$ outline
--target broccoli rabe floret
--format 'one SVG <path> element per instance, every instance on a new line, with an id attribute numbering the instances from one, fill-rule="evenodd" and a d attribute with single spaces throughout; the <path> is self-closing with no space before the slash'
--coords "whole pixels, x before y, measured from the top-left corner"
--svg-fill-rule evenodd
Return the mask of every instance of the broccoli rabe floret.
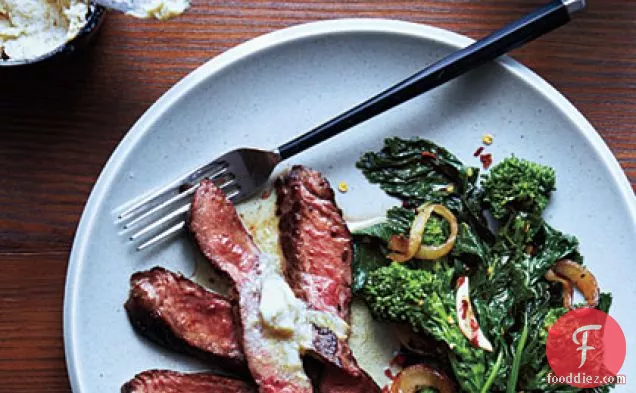
<path id="1" fill-rule="evenodd" d="M 449 227 L 448 222 L 444 219 L 433 214 L 429 219 L 426 224 L 425 230 L 422 239 L 422 243 L 425 245 L 434 246 L 438 246 L 443 244 L 448 240 Z"/>
<path id="2" fill-rule="evenodd" d="M 444 341 L 459 341 L 454 333 L 449 335 L 448 329 L 454 327 L 454 297 L 451 282 L 453 270 L 445 266 L 430 270 L 418 269 L 411 269 L 399 263 L 393 263 L 388 266 L 382 267 L 370 273 L 366 283 L 362 291 L 362 295 L 375 318 L 388 322 L 403 322 L 408 324 L 416 331 L 426 331 L 434 337 Z M 462 333 L 457 329 L 460 339 Z"/>
<path id="3" fill-rule="evenodd" d="M 377 269 L 370 274 L 363 289 L 363 295 L 371 311 L 376 318 L 384 321 L 401 322 L 407 322 L 416 327 L 422 319 L 426 318 L 425 309 L 421 307 L 428 294 L 436 291 L 437 281 L 433 272 L 422 270 L 412 270 L 396 262 L 388 266 Z"/>
<path id="4" fill-rule="evenodd" d="M 556 177 L 555 172 L 552 168 L 512 156 L 505 159 L 484 176 L 482 184 L 485 205 L 496 219 L 502 219 L 512 212 L 526 212 L 539 215 L 546 207 L 550 199 L 550 194 L 555 188 Z"/>

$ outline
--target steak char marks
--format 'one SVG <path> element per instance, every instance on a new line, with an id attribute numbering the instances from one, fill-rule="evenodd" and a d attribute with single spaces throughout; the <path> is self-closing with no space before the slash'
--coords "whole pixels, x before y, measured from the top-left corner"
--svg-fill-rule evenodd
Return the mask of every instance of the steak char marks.
<path id="1" fill-rule="evenodd" d="M 289 173 L 276 181 L 276 187 L 282 249 L 287 263 L 285 270 L 286 277 L 296 296 L 304 301 L 310 309 L 331 313 L 348 324 L 350 323 L 352 238 L 340 210 L 336 205 L 334 192 L 325 178 L 317 171 L 301 166 L 294 166 Z M 325 367 L 319 389 L 321 393 L 331 392 L 335 393 L 380 392 L 379 388 L 365 372 L 359 368 L 352 354 L 346 339 L 340 338 L 327 329 L 314 326 L 314 355 L 330 363 Z"/>
<path id="2" fill-rule="evenodd" d="M 209 291 L 182 276 L 159 267 L 133 274 L 130 280 L 130 292 L 125 308 L 132 324 L 140 333 L 167 348 L 192 355 L 202 360 L 247 373 L 244 356 L 238 338 L 239 332 L 236 328 L 233 306 L 229 299 Z"/>
<path id="3" fill-rule="evenodd" d="M 137 375 L 131 380 L 124 384 L 121 389 L 121 393 L 228 393 L 256 393 L 256 387 L 245 382 L 208 373 L 204 373 L 188 374 L 164 370 L 149 370 Z"/>
<path id="4" fill-rule="evenodd" d="M 313 389 L 309 378 L 305 375 L 298 351 L 284 346 L 284 343 L 265 329 L 260 318 L 260 301 L 264 275 L 269 270 L 267 256 L 259 251 L 248 232 L 244 227 L 233 205 L 211 181 L 204 180 L 194 196 L 190 214 L 190 229 L 204 255 L 209 259 L 216 269 L 227 275 L 232 281 L 237 297 L 241 328 L 241 336 L 243 349 L 251 374 L 258 385 L 260 393 L 311 393 Z"/>

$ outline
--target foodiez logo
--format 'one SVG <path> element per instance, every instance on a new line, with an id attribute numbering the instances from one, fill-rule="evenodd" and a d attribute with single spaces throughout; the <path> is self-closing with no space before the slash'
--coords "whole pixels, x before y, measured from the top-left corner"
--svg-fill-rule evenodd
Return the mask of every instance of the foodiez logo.
<path id="1" fill-rule="evenodd" d="M 586 361 L 587 351 L 597 349 L 591 346 L 587 346 L 588 338 L 588 330 L 601 330 L 602 326 L 600 325 L 585 325 L 575 330 L 572 336 L 572 340 L 577 344 L 580 344 L 577 338 L 577 334 L 581 332 L 583 333 L 582 337 L 582 343 L 581 347 L 577 348 L 577 351 L 582 351 L 581 358 L 581 362 L 578 368 L 582 368 Z"/>
<path id="2" fill-rule="evenodd" d="M 558 320 L 549 330 L 546 346 L 547 357 L 554 374 L 548 374 L 547 382 L 553 384 L 566 384 L 581 388 L 591 388 L 616 383 L 625 383 L 624 376 L 618 375 L 626 354 L 626 344 L 624 334 L 617 322 L 609 315 L 601 311 L 591 308 L 580 308 L 567 313 Z"/>

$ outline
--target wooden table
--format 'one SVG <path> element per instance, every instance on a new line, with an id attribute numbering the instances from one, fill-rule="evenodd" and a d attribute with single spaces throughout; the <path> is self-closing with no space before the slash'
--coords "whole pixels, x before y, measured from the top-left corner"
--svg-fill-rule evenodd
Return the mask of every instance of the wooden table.
<path id="1" fill-rule="evenodd" d="M 181 78 L 210 58 L 255 36 L 292 25 L 317 20 L 347 17 L 373 17 L 392 18 L 430 24 L 478 38 L 541 4 L 543 0 L 322 0 L 276 1 L 254 0 L 233 1 L 193 0 L 194 6 L 188 14 L 169 23 L 136 20 L 120 15 L 109 15 L 95 44 L 89 49 L 66 60 L 63 65 L 47 65 L 26 69 L 0 70 L 0 266 L 0 392 L 70 392 L 65 366 L 62 333 L 62 307 L 66 266 L 76 226 L 91 187 L 111 152 L 136 119 L 164 92 Z M 569 25 L 513 53 L 514 57 L 532 68 L 563 92 L 592 122 L 616 155 L 636 190 L 636 73 L 636 2 L 621 0 L 592 0 L 589 9 Z"/>

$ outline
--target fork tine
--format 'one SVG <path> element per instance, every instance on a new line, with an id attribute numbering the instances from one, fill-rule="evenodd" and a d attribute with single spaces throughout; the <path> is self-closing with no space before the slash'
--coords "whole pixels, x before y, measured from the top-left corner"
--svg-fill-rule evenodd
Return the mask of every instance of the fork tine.
<path id="1" fill-rule="evenodd" d="M 124 229 L 129 229 L 133 227 L 138 223 L 150 216 L 170 205 L 179 201 L 193 194 L 200 186 L 200 182 L 182 193 L 176 195 L 145 212 L 130 221 L 124 225 Z"/>
<path id="2" fill-rule="evenodd" d="M 164 240 L 182 230 L 185 226 L 185 221 L 181 221 L 163 232 L 156 236 L 143 243 L 136 248 L 137 251 L 141 251 L 149 247 L 159 243 Z"/>
<path id="3" fill-rule="evenodd" d="M 226 173 L 229 169 L 226 163 L 220 162 L 214 162 L 182 176 L 165 186 L 144 197 L 126 209 L 118 215 L 118 221 L 126 221 L 139 212 L 139 210 L 145 206 L 152 206 L 152 203 L 167 197 L 172 192 L 179 193 L 178 189 L 182 184 L 194 183 L 198 184 L 202 178 L 207 177 L 214 179 Z M 209 173 L 211 168 L 215 170 L 211 173 Z"/>
<path id="4" fill-rule="evenodd" d="M 192 203 L 188 203 L 175 210 L 146 226 L 130 236 L 130 240 L 135 240 L 151 231 L 160 226 L 172 220 L 176 217 L 189 211 L 191 204 Z"/>
<path id="5" fill-rule="evenodd" d="M 133 241 L 145 235 L 169 221 L 180 215 L 186 213 L 192 205 L 189 203 L 174 211 L 154 222 L 143 228 L 134 234 L 130 236 L 130 240 Z M 171 227 L 159 233 L 137 247 L 137 251 L 142 251 L 142 250 L 157 244 L 174 234 L 182 230 L 185 226 L 185 221 L 183 220 Z M 236 189 L 226 193 L 226 197 L 231 200 L 235 199 L 240 194 L 240 190 Z"/>
<path id="6" fill-rule="evenodd" d="M 185 199 L 195 193 L 200 186 L 199 182 L 182 193 L 178 194 L 142 213 L 123 225 L 124 230 L 134 228 L 138 224 L 154 214 L 179 201 Z M 222 182 L 215 182 L 218 188 L 223 189 L 228 187 L 235 183 L 235 179 L 231 177 Z M 218 178 L 212 180 L 218 180 Z"/>
<path id="7" fill-rule="evenodd" d="M 236 198 L 239 196 L 240 192 L 240 190 L 239 189 L 235 189 L 230 192 L 224 194 L 226 194 L 226 199 L 227 197 L 230 201 L 235 202 Z"/>

